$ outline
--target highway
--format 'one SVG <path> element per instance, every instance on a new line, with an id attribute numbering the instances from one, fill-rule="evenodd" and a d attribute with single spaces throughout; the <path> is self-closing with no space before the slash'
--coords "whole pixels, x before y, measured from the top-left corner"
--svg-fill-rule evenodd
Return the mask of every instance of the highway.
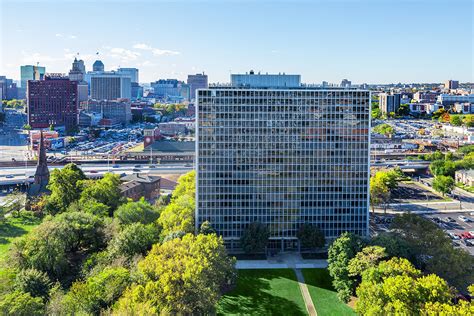
<path id="1" fill-rule="evenodd" d="M 105 173 L 110 172 L 116 174 L 148 173 L 157 174 L 183 174 L 194 169 L 194 167 L 190 164 L 177 164 L 151 165 L 137 165 L 127 164 L 121 165 L 117 164 L 113 165 L 101 164 L 87 164 L 89 165 L 79 166 L 84 172 L 87 177 L 92 178 L 101 178 Z M 2 168 L 0 171 L 0 185 L 6 185 L 21 184 L 28 180 L 28 182 L 33 182 L 33 177 L 37 166 L 29 166 L 26 168 L 20 168 L 16 167 L 12 168 Z M 63 166 L 50 166 L 49 168 L 50 172 L 55 169 L 59 168 L 63 168 Z"/>

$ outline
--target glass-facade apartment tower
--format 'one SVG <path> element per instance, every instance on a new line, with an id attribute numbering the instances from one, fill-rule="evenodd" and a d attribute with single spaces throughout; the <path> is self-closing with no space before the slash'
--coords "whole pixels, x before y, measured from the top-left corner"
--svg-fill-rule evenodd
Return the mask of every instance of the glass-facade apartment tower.
<path id="1" fill-rule="evenodd" d="M 198 91 L 197 110 L 197 159 L 196 230 L 204 221 L 208 220 L 230 249 L 238 248 L 241 234 L 251 222 L 265 223 L 270 231 L 269 247 L 284 250 L 298 249 L 296 234 L 301 224 L 308 223 L 318 226 L 329 240 L 335 238 L 346 231 L 364 236 L 368 235 L 368 210 L 370 111 L 370 92 L 352 89 L 323 89 L 302 87 L 290 89 L 216 87 Z"/>

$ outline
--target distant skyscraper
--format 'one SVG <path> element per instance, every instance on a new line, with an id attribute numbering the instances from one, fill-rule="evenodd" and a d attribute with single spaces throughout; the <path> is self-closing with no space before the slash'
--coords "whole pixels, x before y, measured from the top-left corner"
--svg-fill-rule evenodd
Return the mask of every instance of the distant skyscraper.
<path id="1" fill-rule="evenodd" d="M 69 79 L 75 81 L 82 81 L 84 80 L 84 76 L 86 72 L 85 69 L 84 61 L 82 60 L 77 60 L 77 58 L 75 58 L 72 65 L 72 69 L 69 72 Z"/>
<path id="2" fill-rule="evenodd" d="M 190 88 L 190 99 L 195 99 L 195 94 L 197 89 L 207 89 L 208 87 L 208 76 L 203 73 L 202 74 L 188 75 L 187 82 Z"/>
<path id="3" fill-rule="evenodd" d="M 239 248 L 239 240 L 244 230 L 253 222 L 264 223 L 270 231 L 268 249 L 297 250 L 299 245 L 297 233 L 302 224 L 309 223 L 320 228 L 328 239 L 333 239 L 346 231 L 368 236 L 368 203 L 370 112 L 370 92 L 361 90 L 345 89 L 286 88 L 287 81 L 281 80 L 283 85 L 264 89 L 257 80 L 258 87 L 250 86 L 246 88 L 234 87 L 211 88 L 198 91 L 197 116 L 197 157 L 196 230 L 204 221 L 208 220 L 230 249 Z"/>
<path id="4" fill-rule="evenodd" d="M 93 71 L 96 72 L 103 72 L 104 70 L 104 65 L 102 61 L 98 60 L 96 60 L 93 65 Z"/>
<path id="5" fill-rule="evenodd" d="M 399 94 L 394 94 L 380 93 L 379 96 L 379 107 L 383 114 L 388 114 L 392 112 L 396 113 L 400 106 L 401 102 L 401 95 Z"/>
<path id="6" fill-rule="evenodd" d="M 347 79 L 343 79 L 341 82 L 341 87 L 346 88 L 350 88 L 351 86 L 351 81 Z"/>
<path id="7" fill-rule="evenodd" d="M 100 71 L 96 72 L 89 72 L 87 76 L 89 80 L 90 88 L 90 95 L 92 99 L 101 100 L 112 100 L 122 98 L 131 99 L 131 81 L 129 76 L 120 74 L 116 72 L 107 72 Z"/>
<path id="8" fill-rule="evenodd" d="M 118 68 L 117 73 L 123 74 L 124 75 L 128 75 L 130 78 L 132 83 L 138 83 L 139 81 L 139 70 L 136 68 Z"/>
<path id="9" fill-rule="evenodd" d="M 72 63 L 72 68 L 69 72 L 69 80 L 73 81 L 77 81 L 78 85 L 78 102 L 86 101 L 88 98 L 89 91 L 88 90 L 88 84 L 85 80 L 85 73 L 86 75 L 84 61 L 82 60 L 77 60 L 77 58 L 75 58 L 73 64 Z"/>
<path id="10" fill-rule="evenodd" d="M 247 74 L 231 74 L 231 85 L 237 87 L 257 87 L 255 88 L 264 87 L 270 88 L 277 87 L 284 87 L 291 88 L 300 87 L 301 83 L 301 79 L 300 75 L 288 75 L 284 73 L 282 74 L 261 74 L 259 73 L 255 74 L 254 71 L 251 71 Z"/>
<path id="11" fill-rule="evenodd" d="M 447 80 L 444 85 L 446 89 L 458 89 L 459 87 L 459 81 L 453 80 Z"/>
<path id="12" fill-rule="evenodd" d="M 177 99 L 184 99 L 189 100 L 190 91 L 189 93 L 190 87 L 183 82 L 176 79 L 160 79 L 150 84 L 154 91 L 155 96 L 160 99 L 167 100 L 171 100 L 180 101 Z"/>
<path id="13" fill-rule="evenodd" d="M 0 98 L 6 100 L 17 99 L 18 97 L 18 89 L 16 83 L 14 83 L 12 79 L 5 78 L 7 77 L 5 76 L 0 76 Z"/>
<path id="14" fill-rule="evenodd" d="M 28 124 L 33 128 L 46 128 L 52 125 L 58 127 L 63 126 L 67 129 L 74 128 L 77 124 L 78 105 L 77 90 L 77 81 L 71 81 L 66 77 L 53 77 L 45 76 L 43 80 L 28 80 L 28 87 L 27 103 L 28 111 Z"/>
<path id="15" fill-rule="evenodd" d="M 81 109 L 82 109 L 88 112 L 97 113 L 101 113 L 104 119 L 109 119 L 114 121 L 113 124 L 126 124 L 130 122 L 132 117 L 131 110 L 131 102 L 127 99 L 119 99 L 115 100 L 90 100 L 81 103 Z"/>
<path id="16" fill-rule="evenodd" d="M 45 72 L 45 67 L 36 66 L 30 65 L 20 66 L 21 76 L 21 87 L 26 89 L 28 80 L 42 80 L 44 77 L 46 70 Z"/>

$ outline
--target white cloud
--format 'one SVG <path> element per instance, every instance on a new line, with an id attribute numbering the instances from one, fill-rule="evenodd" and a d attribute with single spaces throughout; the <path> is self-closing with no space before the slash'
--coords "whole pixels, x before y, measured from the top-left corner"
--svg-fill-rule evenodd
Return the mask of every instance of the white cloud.
<path id="1" fill-rule="evenodd" d="M 169 50 L 161 50 L 163 49 L 154 48 L 152 51 L 153 55 L 157 56 L 172 55 L 179 55 L 180 53 L 181 52 Z"/>
<path id="2" fill-rule="evenodd" d="M 57 33 L 56 32 L 55 37 L 63 37 L 63 34 L 59 33 Z"/>
<path id="3" fill-rule="evenodd" d="M 147 50 L 151 50 L 154 49 L 150 46 L 146 44 L 142 43 L 138 43 L 138 44 L 133 45 L 133 48 L 138 49 Z"/>
<path id="4" fill-rule="evenodd" d="M 122 48 L 118 48 L 117 47 L 113 48 L 110 48 L 108 55 L 109 56 L 113 58 L 119 59 L 124 62 L 135 60 L 141 55 L 140 53 Z"/>
<path id="5" fill-rule="evenodd" d="M 179 55 L 180 53 L 181 52 L 171 50 L 155 48 L 147 44 L 143 43 L 138 43 L 133 46 L 133 48 L 138 49 L 144 50 L 151 51 L 153 55 L 158 56 L 175 55 Z"/>
<path id="6" fill-rule="evenodd" d="M 74 35 L 70 35 L 69 38 L 71 39 L 75 39 L 78 37 Z"/>

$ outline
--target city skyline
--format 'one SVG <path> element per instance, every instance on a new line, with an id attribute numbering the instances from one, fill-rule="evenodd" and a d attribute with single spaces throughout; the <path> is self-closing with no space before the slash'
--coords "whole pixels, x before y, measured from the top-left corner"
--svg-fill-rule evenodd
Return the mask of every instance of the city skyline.
<path id="1" fill-rule="evenodd" d="M 0 4 L 2 22 L 0 61 L 0 72 L 16 80 L 20 79 L 20 65 L 41 63 L 50 72 L 67 73 L 78 51 L 89 72 L 95 59 L 104 61 L 106 71 L 123 67 L 135 67 L 140 69 L 140 82 L 147 83 L 162 78 L 174 78 L 185 80 L 188 74 L 204 72 L 209 75 L 209 82 L 229 82 L 229 73 L 244 73 L 252 69 L 257 72 L 302 74 L 302 83 L 320 83 L 325 80 L 336 84 L 346 77 L 354 83 L 443 82 L 448 79 L 470 82 L 474 81 L 472 67 L 472 1 L 458 1 L 455 7 L 444 1 L 403 1 L 395 3 L 387 1 L 304 1 L 290 2 L 280 1 L 255 3 L 228 1 L 224 2 L 206 1 L 151 2 L 142 0 L 135 3 L 108 1 L 101 3 L 69 1 L 38 1 L 34 2 L 4 1 Z M 443 45 L 443 41 L 457 44 L 455 52 L 449 45 Z"/>

